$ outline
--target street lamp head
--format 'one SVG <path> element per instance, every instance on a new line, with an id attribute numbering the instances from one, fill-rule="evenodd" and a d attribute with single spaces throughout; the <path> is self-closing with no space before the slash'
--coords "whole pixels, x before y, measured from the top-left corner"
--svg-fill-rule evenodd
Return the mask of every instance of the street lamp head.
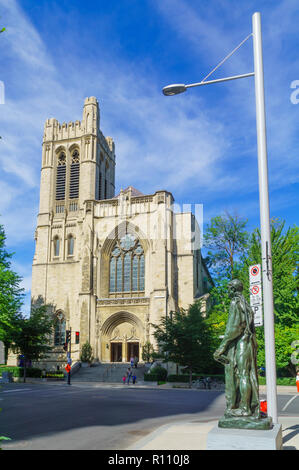
<path id="1" fill-rule="evenodd" d="M 187 89 L 186 85 L 184 84 L 171 84 L 173 85 L 169 85 L 163 88 L 163 94 L 166 96 L 171 96 L 185 92 Z"/>

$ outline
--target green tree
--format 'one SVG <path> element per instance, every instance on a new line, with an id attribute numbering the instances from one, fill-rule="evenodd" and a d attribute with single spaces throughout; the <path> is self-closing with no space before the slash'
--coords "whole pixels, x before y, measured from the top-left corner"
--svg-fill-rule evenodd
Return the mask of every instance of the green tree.
<path id="1" fill-rule="evenodd" d="M 158 343 L 160 351 L 163 356 L 165 362 L 170 361 L 185 367 L 189 369 L 189 385 L 191 388 L 192 380 L 192 373 L 206 370 L 212 362 L 212 345 L 210 329 L 203 316 L 201 309 L 201 303 L 199 301 L 190 306 L 188 310 L 182 309 L 172 313 L 167 317 L 163 317 L 159 325 L 153 325 L 155 331 L 154 335 Z"/>
<path id="2" fill-rule="evenodd" d="M 210 326 L 212 339 L 213 350 L 217 349 L 221 341 L 221 336 L 224 334 L 228 317 L 228 313 L 231 300 L 228 295 L 228 287 L 227 287 L 229 280 L 225 278 L 218 281 L 217 286 L 213 287 L 210 292 L 211 302 L 210 300 L 211 307 L 208 313 L 206 320 L 207 324 Z M 219 367 L 217 363 L 217 370 Z"/>
<path id="3" fill-rule="evenodd" d="M 278 371 L 286 370 L 295 376 L 295 365 L 291 360 L 292 350 L 291 343 L 298 338 L 298 324 L 299 302 L 298 288 L 299 284 L 298 269 L 299 235 L 299 226 L 285 228 L 285 221 L 271 220 L 271 232 L 274 306 L 275 326 L 276 362 Z M 218 279 L 216 287 L 211 291 L 212 301 L 212 306 L 207 320 L 212 328 L 213 340 L 216 345 L 224 331 L 230 300 L 227 294 L 227 283 L 230 278 L 230 270 L 223 269 L 222 278 Z M 241 280 L 244 286 L 244 295 L 249 301 L 249 267 L 257 263 L 261 264 L 261 241 L 259 229 L 255 229 L 247 239 L 246 244 L 243 245 L 243 254 L 239 253 L 238 260 L 234 269 L 234 276 Z M 258 345 L 258 366 L 265 366 L 264 335 L 264 328 L 259 326 L 256 330 Z M 220 255 L 215 254 L 216 261 L 222 259 L 221 250 L 221 244 L 219 244 Z"/>
<path id="4" fill-rule="evenodd" d="M 80 360 L 83 362 L 91 363 L 93 359 L 92 352 L 92 348 L 89 342 L 87 341 L 83 344 L 80 357 Z"/>
<path id="5" fill-rule="evenodd" d="M 247 221 L 235 214 L 235 216 L 227 212 L 223 215 L 212 218 L 210 223 L 206 228 L 204 236 L 204 246 L 208 251 L 205 260 L 208 266 L 212 271 L 216 280 L 222 277 L 232 279 L 234 276 L 238 268 L 238 260 L 244 253 L 247 247 L 248 233 L 245 229 Z"/>
<path id="6" fill-rule="evenodd" d="M 275 323 L 291 327 L 298 321 L 299 307 L 299 298 L 298 294 L 299 282 L 299 271 L 298 267 L 299 251 L 299 226 L 290 227 L 285 231 L 285 222 L 276 219 L 271 221 L 272 268 L 273 272 L 273 289 L 274 305 Z M 249 239 L 247 255 L 243 261 L 243 266 L 239 276 L 244 285 L 244 290 L 249 293 L 249 266 L 257 263 L 261 263 L 261 243 L 260 230 L 256 228 Z"/>
<path id="7" fill-rule="evenodd" d="M 17 328 L 15 328 L 13 336 L 13 350 L 24 357 L 24 383 L 26 380 L 26 362 L 30 360 L 33 361 L 38 361 L 46 357 L 52 348 L 52 342 L 54 319 L 52 314 L 49 314 L 49 306 L 45 305 L 32 308 L 32 310 L 29 318 L 22 316 L 19 317 L 16 323 Z"/>
<path id="8" fill-rule="evenodd" d="M 0 225 L 0 341 L 3 341 L 5 346 L 6 358 L 8 349 L 11 345 L 15 328 L 17 328 L 17 324 L 20 317 L 20 310 L 22 306 L 24 297 L 24 289 L 20 288 L 21 277 L 11 269 L 11 259 L 14 253 L 8 253 L 5 245 L 6 237 L 4 229 L 2 225 Z"/>
<path id="9" fill-rule="evenodd" d="M 292 352 L 291 343 L 299 337 L 298 333 L 299 325 L 299 297 L 298 293 L 299 281 L 298 258 L 299 260 L 299 227 L 296 226 L 285 229 L 285 222 L 276 219 L 271 221 L 272 268 L 273 272 L 273 289 L 275 330 L 276 362 L 278 369 L 286 368 L 292 375 L 296 375 L 295 365 L 291 361 L 291 356 Z M 247 255 L 243 261 L 243 266 L 239 273 L 239 277 L 242 281 L 244 285 L 244 292 L 249 297 L 249 266 L 257 263 L 261 263 L 261 239 L 259 229 L 255 229 L 249 240 Z M 259 347 L 258 358 L 258 364 L 261 366 L 265 364 L 264 355 L 264 335 L 263 328 L 257 328 L 257 338 Z"/>
<path id="10" fill-rule="evenodd" d="M 154 348 L 150 341 L 146 341 L 142 349 L 142 360 L 146 362 L 151 362 L 154 352 Z"/>

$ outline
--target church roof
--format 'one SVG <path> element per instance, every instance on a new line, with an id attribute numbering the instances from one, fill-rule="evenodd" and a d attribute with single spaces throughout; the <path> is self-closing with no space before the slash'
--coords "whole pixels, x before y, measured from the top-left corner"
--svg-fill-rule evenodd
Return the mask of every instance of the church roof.
<path id="1" fill-rule="evenodd" d="M 143 196 L 145 195 L 138 190 L 132 186 L 128 186 L 125 190 L 120 190 L 122 191 L 117 195 L 114 197 L 117 198 L 120 196 L 121 192 L 125 194 L 129 192 L 131 192 L 131 195 L 134 197 Z"/>

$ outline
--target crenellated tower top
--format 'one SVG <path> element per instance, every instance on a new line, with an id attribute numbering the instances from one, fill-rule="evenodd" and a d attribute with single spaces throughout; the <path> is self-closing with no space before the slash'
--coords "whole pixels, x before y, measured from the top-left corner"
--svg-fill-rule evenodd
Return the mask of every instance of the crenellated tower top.
<path id="1" fill-rule="evenodd" d="M 110 137 L 105 137 L 100 130 L 100 111 L 98 101 L 95 97 L 87 97 L 84 102 L 82 122 L 78 120 L 74 121 L 59 123 L 57 119 L 53 118 L 47 119 L 44 126 L 43 143 L 55 142 L 63 140 L 75 139 L 80 138 L 86 135 L 95 135 L 99 138 L 100 143 L 110 157 L 114 160 L 115 158 L 115 145 L 113 139 Z"/>

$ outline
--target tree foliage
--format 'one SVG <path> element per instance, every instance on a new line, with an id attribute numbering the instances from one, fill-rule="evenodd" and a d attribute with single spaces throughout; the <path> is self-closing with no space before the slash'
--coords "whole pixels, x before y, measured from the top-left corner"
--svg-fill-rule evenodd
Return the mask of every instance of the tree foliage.
<path id="1" fill-rule="evenodd" d="M 298 325 L 299 303 L 298 286 L 299 288 L 298 264 L 299 242 L 299 226 L 285 228 L 285 222 L 276 219 L 271 221 L 272 266 L 273 272 L 273 287 L 275 330 L 276 362 L 278 370 L 285 369 L 294 376 L 296 369 L 291 360 L 292 349 L 291 345 L 299 336 Z M 226 286 L 230 276 L 231 270 L 227 270 L 228 257 L 222 260 L 223 266 L 221 270 L 222 278 L 218 280 L 217 286 L 211 292 L 213 304 L 208 320 L 212 328 L 214 340 L 217 344 L 217 337 L 223 334 L 230 301 L 227 294 Z M 233 273 L 235 277 L 241 280 L 244 286 L 244 294 L 249 301 L 249 267 L 254 264 L 262 264 L 261 255 L 261 239 L 259 229 L 255 229 L 242 246 L 243 251 L 234 265 Z M 265 366 L 264 335 L 263 327 L 258 327 L 257 331 L 258 351 L 258 366 Z M 215 257 L 220 263 L 221 256 Z M 245 231 L 245 226 L 240 227 Z M 219 245 L 220 253 L 222 247 Z M 233 226 L 237 227 L 237 223 Z"/>
<path id="2" fill-rule="evenodd" d="M 210 223 L 205 230 L 204 241 L 204 245 L 208 250 L 206 261 L 207 265 L 212 271 L 216 280 L 223 276 L 232 279 L 237 271 L 239 257 L 243 255 L 247 247 L 248 233 L 245 229 L 247 222 L 237 215 L 233 215 L 227 212 L 223 215 L 212 218 Z"/>
<path id="3" fill-rule="evenodd" d="M 200 301 L 190 305 L 188 310 L 182 309 L 172 312 L 168 317 L 164 317 L 159 325 L 153 325 L 155 330 L 154 335 L 159 346 L 160 352 L 164 357 L 165 361 L 173 362 L 182 366 L 188 368 L 190 376 L 190 387 L 192 379 L 192 372 L 208 370 L 207 369 L 212 362 L 212 345 L 210 328 L 202 314 Z"/>
<path id="4" fill-rule="evenodd" d="M 299 271 L 298 267 L 299 251 L 299 226 L 290 227 L 285 231 L 285 222 L 277 220 L 272 220 L 271 225 L 272 263 L 273 277 L 273 289 L 274 305 L 275 323 L 291 327 L 298 321 L 299 307 L 299 298 L 298 294 L 299 282 Z M 249 293 L 249 279 L 248 274 L 250 265 L 257 263 L 261 263 L 261 239 L 259 229 L 256 229 L 251 236 L 248 245 L 247 255 L 243 260 L 243 266 L 238 275 L 243 282 L 245 291 Z"/>
<path id="5" fill-rule="evenodd" d="M 20 310 L 23 304 L 24 290 L 20 286 L 22 278 L 11 269 L 11 259 L 14 253 L 8 253 L 5 245 L 6 237 L 4 229 L 2 225 L 0 225 L 0 340 L 4 343 L 6 350 L 9 348 L 12 342 L 12 337 L 14 330 L 17 326 L 17 323 L 20 317 Z"/>
<path id="6" fill-rule="evenodd" d="M 142 349 L 142 360 L 146 362 L 151 362 L 153 358 L 154 352 L 154 348 L 151 342 L 150 341 L 146 341 Z"/>
<path id="7" fill-rule="evenodd" d="M 91 363 L 93 359 L 92 352 L 92 348 L 89 342 L 87 341 L 83 344 L 80 357 L 80 360 L 83 362 Z"/>
<path id="8" fill-rule="evenodd" d="M 53 315 L 49 314 L 49 308 L 46 304 L 39 307 L 32 308 L 31 313 L 29 318 L 25 317 L 21 315 L 16 322 L 16 327 L 13 333 L 13 348 L 15 352 L 24 356 L 24 383 L 26 380 L 26 362 L 29 360 L 34 361 L 38 361 L 46 357 L 52 348 L 52 339 L 54 320 Z"/>

